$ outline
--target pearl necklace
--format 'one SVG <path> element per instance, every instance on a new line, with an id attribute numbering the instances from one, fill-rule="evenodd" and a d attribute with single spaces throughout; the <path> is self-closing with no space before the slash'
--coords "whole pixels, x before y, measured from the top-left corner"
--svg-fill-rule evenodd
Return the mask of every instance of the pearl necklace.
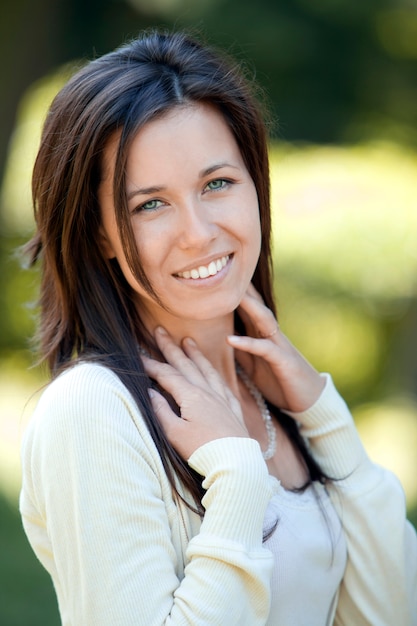
<path id="1" fill-rule="evenodd" d="M 266 403 L 261 393 L 240 365 L 236 364 L 236 372 L 254 399 L 260 412 L 265 425 L 268 439 L 268 446 L 266 450 L 262 451 L 263 459 L 268 460 L 274 456 L 276 449 L 276 432 L 272 420 L 272 418 Z"/>

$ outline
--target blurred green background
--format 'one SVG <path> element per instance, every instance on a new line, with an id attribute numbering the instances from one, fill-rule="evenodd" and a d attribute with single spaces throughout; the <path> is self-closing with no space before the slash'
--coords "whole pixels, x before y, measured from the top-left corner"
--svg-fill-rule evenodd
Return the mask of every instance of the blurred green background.
<path id="1" fill-rule="evenodd" d="M 15 251 L 31 234 L 30 172 L 46 107 L 75 63 L 106 52 L 147 26 L 187 27 L 198 31 L 245 62 L 267 93 L 274 120 L 271 147 L 276 286 L 281 325 L 298 347 L 321 370 L 330 371 L 350 405 L 370 455 L 397 473 L 405 488 L 410 519 L 417 525 L 417 38 L 417 3 L 413 0 L 195 0 L 4 0 L 0 8 L 0 263 L 0 623 L 5 626 L 58 625 L 59 621 L 52 585 L 26 544 L 16 506 L 20 479 L 18 454 L 21 436 L 47 373 L 34 367 L 29 341 L 34 325 L 37 272 L 21 270 Z"/>

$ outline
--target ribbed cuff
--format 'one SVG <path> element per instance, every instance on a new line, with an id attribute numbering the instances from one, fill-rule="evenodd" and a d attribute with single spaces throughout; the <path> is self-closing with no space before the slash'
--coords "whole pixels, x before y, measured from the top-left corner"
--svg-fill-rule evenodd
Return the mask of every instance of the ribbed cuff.
<path id="1" fill-rule="evenodd" d="M 188 461 L 190 466 L 205 477 L 203 485 L 207 491 L 201 503 L 206 510 L 200 533 L 215 536 L 245 544 L 247 546 L 259 546 L 262 541 L 262 528 L 266 507 L 272 495 L 272 487 L 267 468 L 257 441 L 249 438 L 229 438 L 216 439 L 196 450 Z"/>
<path id="2" fill-rule="evenodd" d="M 348 477 L 364 462 L 368 459 L 348 407 L 337 391 L 329 374 L 322 374 L 326 379 L 326 384 L 320 396 L 313 406 L 305 411 L 297 413 L 287 411 L 287 413 L 299 423 L 301 435 L 308 440 L 312 454 L 319 464 L 321 468 L 330 478 L 343 479 Z"/>

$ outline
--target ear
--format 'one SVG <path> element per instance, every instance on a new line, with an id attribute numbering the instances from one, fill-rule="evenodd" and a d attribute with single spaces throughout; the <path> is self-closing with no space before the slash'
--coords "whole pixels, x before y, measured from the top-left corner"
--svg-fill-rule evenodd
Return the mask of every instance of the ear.
<path id="1" fill-rule="evenodd" d="M 113 259 L 116 255 L 112 245 L 104 229 L 103 225 L 100 225 L 99 232 L 99 246 L 103 254 L 106 259 Z"/>

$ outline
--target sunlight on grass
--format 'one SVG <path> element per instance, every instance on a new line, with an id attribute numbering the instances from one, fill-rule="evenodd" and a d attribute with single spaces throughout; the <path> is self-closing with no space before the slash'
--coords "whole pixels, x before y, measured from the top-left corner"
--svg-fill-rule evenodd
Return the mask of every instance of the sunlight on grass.
<path id="1" fill-rule="evenodd" d="M 39 391 L 43 383 L 39 374 L 29 373 L 24 363 L 18 359 L 11 359 L 2 364 L 0 370 L 0 489 L 4 496 L 15 504 L 21 482 L 20 449 L 23 432 L 33 411 L 36 402 L 39 396 Z"/>
<path id="2" fill-rule="evenodd" d="M 12 136 L 4 179 L 1 191 L 1 203 L 4 208 L 3 224 L 7 231 L 17 234 L 25 235 L 30 232 L 33 227 L 33 218 L 31 198 L 31 177 L 34 162 L 39 145 L 42 126 L 50 103 L 70 74 L 70 66 L 64 66 L 56 72 L 43 78 L 32 85 L 27 91 L 20 104 L 18 112 L 18 122 Z"/>
<path id="3" fill-rule="evenodd" d="M 417 154 L 401 147 L 386 143 L 351 146 L 294 146 L 276 143 L 271 148 L 272 195 L 274 238 L 275 290 L 278 298 L 280 324 L 293 342 L 319 370 L 331 372 L 340 392 L 348 398 L 366 448 L 374 461 L 389 468 L 398 476 L 405 490 L 410 517 L 417 528 L 417 381 L 415 360 L 404 354 L 410 345 L 415 350 L 415 308 L 417 295 Z M 20 448 L 23 434 L 45 380 L 39 371 L 29 371 L 29 353 L 16 351 L 0 358 L 0 503 L 3 507 L 1 588 L 9 601 L 8 624 L 57 624 L 59 620 L 51 582 L 33 555 L 24 536 L 18 512 L 18 495 L 21 481 Z M 27 238 L 33 228 L 30 186 L 31 172 L 47 107 L 71 70 L 66 67 L 32 85 L 23 100 L 18 113 L 18 122 L 12 138 L 1 197 L 3 237 L 7 250 L 16 245 L 14 239 Z M 36 274 L 23 274 L 9 264 L 2 270 L 9 271 L 3 294 L 3 326 L 6 345 L 23 344 L 22 337 L 33 333 L 33 311 L 23 307 L 22 302 L 33 301 L 38 278 Z M 398 370 L 394 376 L 383 371 L 388 358 Z M 401 399 L 407 384 L 410 398 Z M 17 621 L 10 621 L 11 613 L 18 615 Z M 397 348 L 389 343 L 399 339 Z M 371 398 L 376 401 L 372 404 L 363 404 Z"/>
<path id="4" fill-rule="evenodd" d="M 296 284 L 291 284 L 291 277 L 278 276 L 276 288 L 279 298 L 279 320 L 284 331 L 296 344 L 308 360 L 312 362 L 318 370 L 331 372 L 336 384 L 343 392 L 355 395 L 355 390 L 362 389 L 371 383 L 377 375 L 379 364 L 384 346 L 379 327 L 349 300 L 341 300 L 335 297 L 327 297 L 322 294 L 308 293 Z"/>
<path id="5" fill-rule="evenodd" d="M 272 193 L 276 282 L 281 324 L 290 337 L 318 369 L 331 371 L 341 392 L 363 403 L 370 388 L 374 390 L 387 347 L 386 327 L 380 320 L 402 321 L 417 296 L 417 155 L 405 148 L 386 143 L 351 146 L 294 146 L 276 143 L 271 148 Z M 69 68 L 65 67 L 36 84 L 27 92 L 19 112 L 19 123 L 13 136 L 2 195 L 5 210 L 4 223 L 10 234 L 24 235 L 32 229 L 30 174 L 47 106 L 68 75 Z M 401 478 L 411 501 L 416 502 L 416 442 L 417 415 L 413 404 L 406 409 L 384 398 L 378 406 L 357 409 L 358 421 L 372 455 L 392 468 Z M 26 367 L 10 364 L 0 369 L 0 482 L 2 490 L 15 499 L 20 479 L 18 453 L 22 432 L 33 407 L 32 393 L 41 386 L 41 378 L 25 374 Z M 27 294 L 26 282 L 12 281 L 7 299 L 15 305 L 17 289 Z M 26 332 L 18 313 L 12 316 L 21 332 Z M 402 394 L 401 389 L 388 392 Z"/>
<path id="6" fill-rule="evenodd" d="M 390 144 L 351 147 L 321 147 L 311 146 L 300 149 L 291 146 L 275 147 L 272 151 L 272 196 L 274 211 L 275 248 L 279 267 L 287 271 L 297 271 L 308 279 L 326 283 L 337 291 L 347 292 L 354 297 L 377 301 L 407 299 L 417 293 L 417 196 L 416 192 L 417 166 L 417 154 Z"/>
<path id="7" fill-rule="evenodd" d="M 373 461 L 393 471 L 400 480 L 405 490 L 408 507 L 413 508 L 417 506 L 417 404 L 409 400 L 394 400 L 381 404 L 364 405 L 355 409 L 354 414 L 359 425 L 359 429 L 364 445 Z"/>

